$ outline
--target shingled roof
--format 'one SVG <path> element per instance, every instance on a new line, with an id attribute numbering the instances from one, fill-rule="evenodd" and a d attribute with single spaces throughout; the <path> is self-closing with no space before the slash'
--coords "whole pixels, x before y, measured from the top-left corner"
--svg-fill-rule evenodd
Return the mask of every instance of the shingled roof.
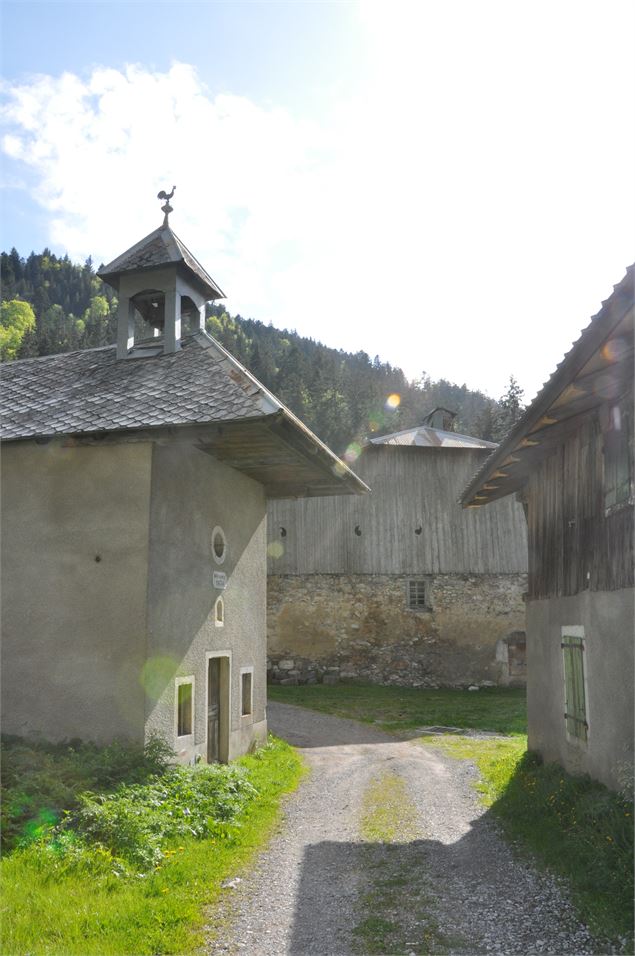
<path id="1" fill-rule="evenodd" d="M 186 439 L 263 483 L 270 497 L 352 493 L 364 493 L 368 488 L 313 433 L 206 332 L 199 332 L 183 340 L 180 351 L 158 356 L 117 361 L 114 346 L 10 362 L 2 366 L 2 406 L 0 410 L 0 437 L 5 441 L 67 437 L 98 440 L 121 440 L 140 432 L 147 438 L 167 435 L 174 440 Z"/>
<path id="2" fill-rule="evenodd" d="M 114 287 L 118 289 L 118 277 L 124 274 L 154 269 L 166 265 L 176 265 L 184 269 L 200 285 L 208 300 L 226 297 L 223 292 L 185 245 L 167 224 L 163 225 L 138 242 L 107 265 L 102 267 L 96 274 Z"/>

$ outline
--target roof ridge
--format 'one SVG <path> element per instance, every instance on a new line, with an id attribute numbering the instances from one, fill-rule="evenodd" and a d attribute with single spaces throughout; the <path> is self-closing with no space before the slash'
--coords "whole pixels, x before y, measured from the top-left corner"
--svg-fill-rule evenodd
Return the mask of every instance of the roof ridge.
<path id="1" fill-rule="evenodd" d="M 419 424 L 394 432 L 368 439 L 372 443 L 381 443 L 389 438 L 420 431 L 424 429 L 443 435 L 447 435 L 451 437 L 467 439 L 476 442 L 485 442 L 487 446 L 494 446 L 497 444 L 481 437 L 453 431 L 449 431 L 424 424 Z"/>

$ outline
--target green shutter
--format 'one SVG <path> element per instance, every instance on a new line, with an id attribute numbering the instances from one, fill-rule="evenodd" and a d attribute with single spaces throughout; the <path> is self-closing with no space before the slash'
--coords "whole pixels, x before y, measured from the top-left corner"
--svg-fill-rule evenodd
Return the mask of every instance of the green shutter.
<path id="1" fill-rule="evenodd" d="M 584 647 L 582 638 L 564 635 L 562 641 L 564 664 L 565 688 L 565 713 L 567 730 L 570 735 L 586 741 L 588 728 L 585 701 L 584 674 Z"/>

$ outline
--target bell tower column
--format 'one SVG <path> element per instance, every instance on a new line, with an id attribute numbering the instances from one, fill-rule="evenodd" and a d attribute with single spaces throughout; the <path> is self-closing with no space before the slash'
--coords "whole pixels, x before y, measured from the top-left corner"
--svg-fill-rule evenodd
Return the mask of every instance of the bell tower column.
<path id="1" fill-rule="evenodd" d="M 181 296 L 175 288 L 165 290 L 164 352 L 165 353 L 171 353 L 175 352 L 181 348 Z"/>
<path id="2" fill-rule="evenodd" d="M 127 357 L 129 350 L 134 346 L 135 307 L 128 296 L 121 296 L 118 303 L 117 320 L 117 359 L 122 359 Z"/>

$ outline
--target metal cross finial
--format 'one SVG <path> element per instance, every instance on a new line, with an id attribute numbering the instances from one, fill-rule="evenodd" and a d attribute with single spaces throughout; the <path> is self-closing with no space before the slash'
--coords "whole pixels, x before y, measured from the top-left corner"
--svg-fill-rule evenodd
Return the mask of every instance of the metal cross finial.
<path id="1" fill-rule="evenodd" d="M 165 205 L 160 208 L 164 213 L 164 219 L 163 226 L 168 226 L 168 216 L 174 210 L 170 204 L 170 200 L 173 196 L 176 188 L 173 184 L 172 190 L 169 194 L 162 190 L 158 193 L 157 198 L 165 201 Z"/>

